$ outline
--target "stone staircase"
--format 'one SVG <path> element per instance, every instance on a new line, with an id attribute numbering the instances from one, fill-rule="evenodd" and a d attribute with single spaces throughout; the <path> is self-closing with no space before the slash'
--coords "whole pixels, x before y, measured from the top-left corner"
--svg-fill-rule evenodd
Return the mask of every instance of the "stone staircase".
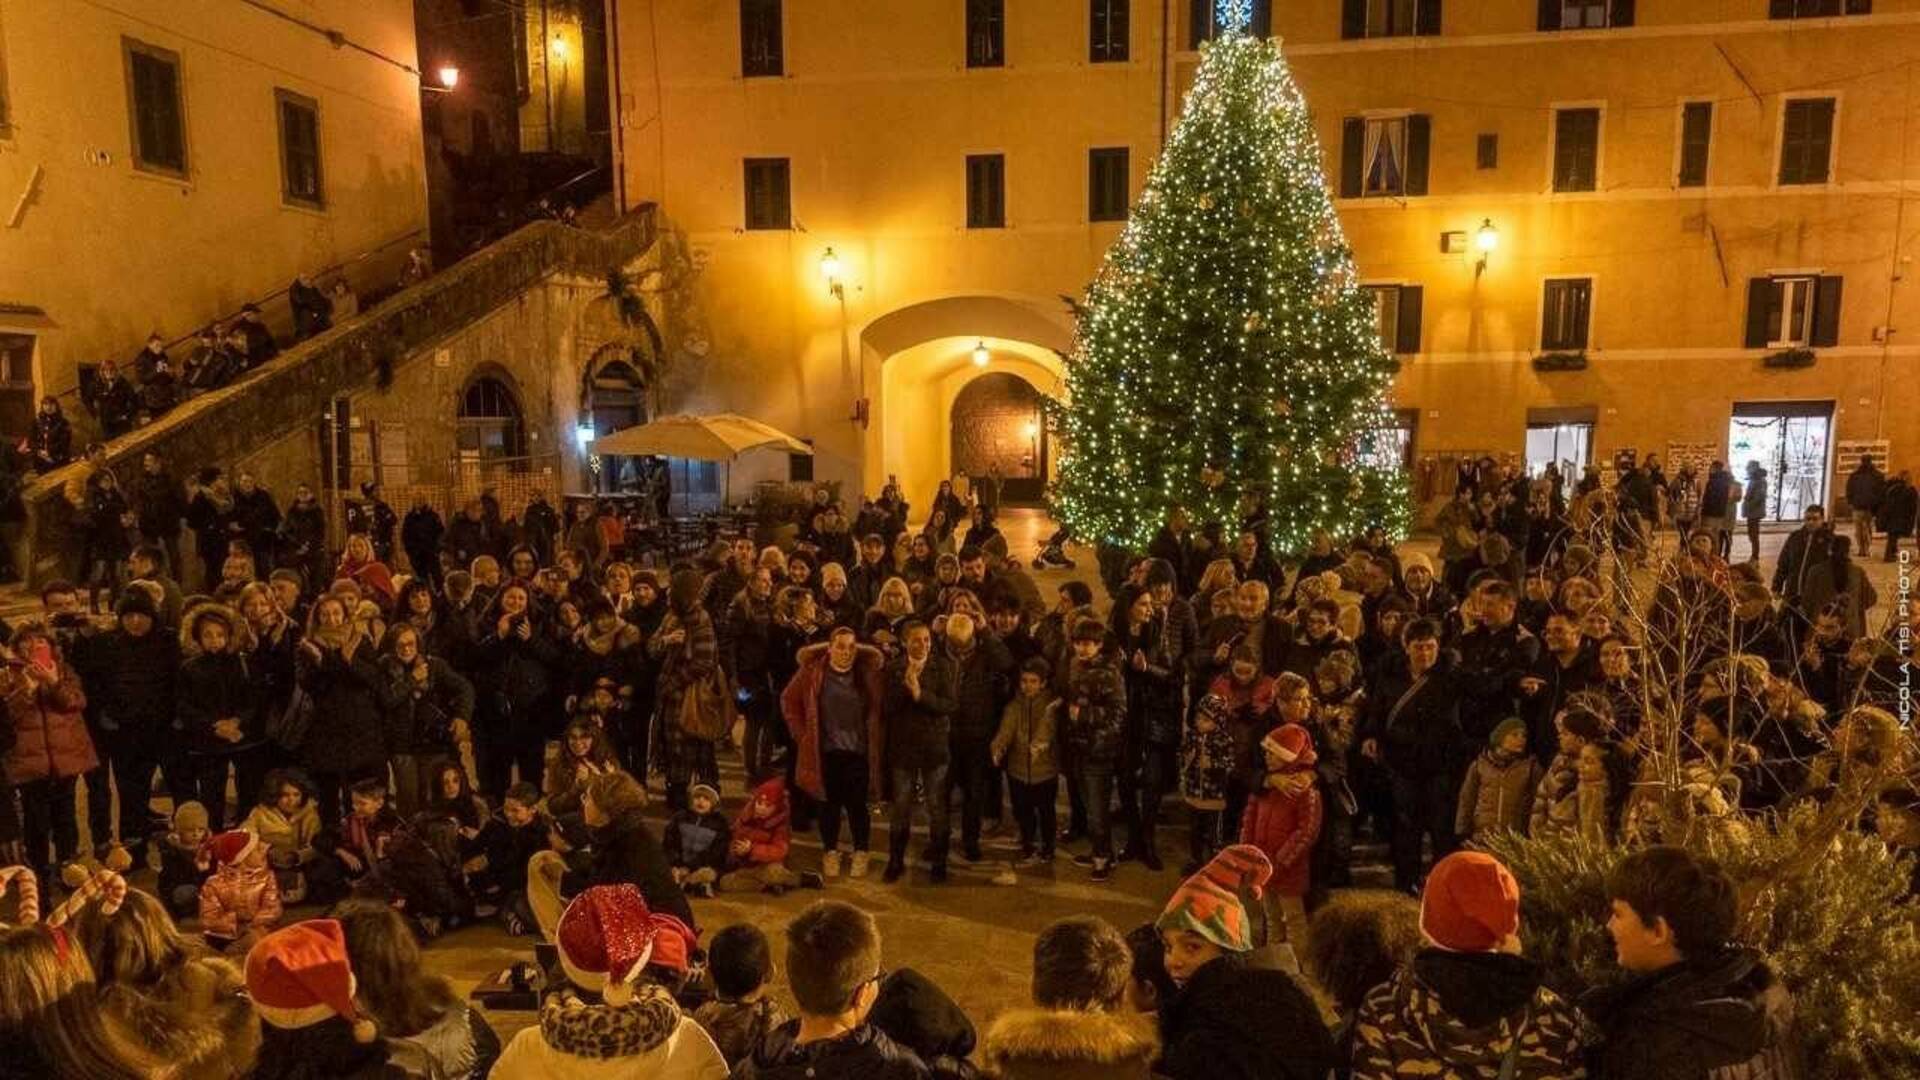
<path id="1" fill-rule="evenodd" d="M 200 463 L 230 461 L 265 443 L 316 421 L 337 395 L 364 387 L 430 351 L 429 345 L 485 316 L 548 277 L 563 273 L 599 279 L 611 268 L 628 264 L 651 248 L 657 236 L 656 208 L 648 203 L 625 215 L 595 214 L 608 223 L 602 228 L 569 227 L 553 221 L 537 221 L 325 332 L 293 346 L 233 384 L 189 400 L 157 421 L 107 443 L 108 463 L 123 475 L 132 475 L 144 451 L 155 450 L 183 476 Z M 15 564 L 33 584 L 61 572 L 63 545 L 71 542 L 71 509 L 61 491 L 87 467 L 75 464 L 33 479 L 21 493 L 28 514 Z M 0 611 L 10 599 L 0 595 Z"/>

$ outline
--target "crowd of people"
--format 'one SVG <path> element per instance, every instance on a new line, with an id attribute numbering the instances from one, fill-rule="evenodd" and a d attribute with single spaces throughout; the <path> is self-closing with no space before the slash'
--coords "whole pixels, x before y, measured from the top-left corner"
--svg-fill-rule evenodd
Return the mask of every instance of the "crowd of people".
<path id="1" fill-rule="evenodd" d="M 1829 797 L 1851 770 L 1876 770 L 1876 826 L 1893 849 L 1920 847 L 1915 753 L 1891 713 L 1902 649 L 1920 620 L 1874 628 L 1871 584 L 1815 506 L 1767 580 L 1691 517 L 1670 557 L 1637 477 L 1571 498 L 1505 462 L 1479 462 L 1442 513 L 1439 565 L 1375 532 L 1282 557 L 1255 492 L 1236 521 L 1195 523 L 1176 507 L 1145 552 L 1101 551 L 1106 602 L 1075 578 L 1044 594 L 984 508 L 942 484 L 919 527 L 896 486 L 848 508 L 823 486 L 783 544 L 723 536 L 692 556 L 657 550 L 589 500 L 565 516 L 538 494 L 515 513 L 482 495 L 447 522 L 422 498 L 400 515 L 369 484 L 349 510 L 340 551 L 311 488 L 298 486 L 285 510 L 248 474 L 205 469 L 184 486 L 151 454 L 124 485 L 102 458 L 76 483 L 89 516 L 77 576 L 42 589 L 43 618 L 5 627 L 5 797 L 0 804 L 9 891 L 68 898 L 45 922 L 19 915 L 4 941 L 0 1027 L 31 1075 L 129 1076 L 189 1053 L 212 1075 L 600 1076 L 1076 1076 L 1056 1062 L 1114 1053 L 1084 1075 L 1245 1076 L 1682 1076 L 1795 1051 L 1777 983 L 1759 957 L 1732 945 L 1732 888 L 1721 871 L 1660 841 L 1646 778 L 1678 768 L 1703 812 L 1727 818 Z M 1162 869 L 1162 824 L 1185 830 L 1183 880 L 1157 923 L 1127 936 L 1083 919 L 1043 933 L 1035 956 L 1034 1009 L 1003 1016 L 976 1049 L 972 1025 L 924 976 L 882 970 L 872 918 L 825 900 L 789 926 L 785 979 L 801 1015 L 786 1022 L 770 1004 L 765 942 L 743 926 L 703 936 L 696 903 L 711 896 L 905 879 L 920 814 L 919 882 L 945 884 L 955 863 L 1012 888 Z M 1518 948 L 1518 886 L 1479 842 L 1512 831 L 1631 846 L 1612 877 L 1613 934 L 1632 989 L 1578 1004 L 1606 1036 L 1596 1042 Z M 484 919 L 556 946 L 540 1021 L 503 1048 L 444 984 L 420 974 L 415 942 Z M 242 986 L 253 1008 L 218 1016 L 255 1034 L 176 1047 L 142 1010 L 229 1005 Z M 1352 892 L 1356 840 L 1371 836 L 1389 849 L 1394 894 Z M 1666 1029 L 1723 1006 L 1731 1019 L 1708 1041 Z M 745 783 L 729 816 L 718 762 L 737 753 Z M 141 863 L 159 870 L 153 896 L 124 886 Z M 648 783 L 658 780 L 668 816 L 648 819 Z M 874 808 L 887 815 L 886 850 L 875 850 Z M 333 914 L 287 925 L 300 905 Z M 792 842 L 818 834 L 818 863 Z M 1336 1006 L 1331 1029 L 1308 989 Z M 1019 853 L 989 860 L 997 836 Z"/>

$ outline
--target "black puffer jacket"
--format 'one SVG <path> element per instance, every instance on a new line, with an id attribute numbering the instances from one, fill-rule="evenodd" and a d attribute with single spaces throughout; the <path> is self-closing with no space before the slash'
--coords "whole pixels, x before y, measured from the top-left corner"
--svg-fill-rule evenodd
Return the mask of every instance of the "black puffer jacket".
<path id="1" fill-rule="evenodd" d="M 1204 965 L 1178 994 L 1163 1007 L 1160 1019 L 1163 1050 L 1157 1072 L 1173 1080 L 1322 1080 L 1334 1063 L 1335 1053 L 1331 1035 L 1311 998 L 1283 971 L 1251 968 L 1232 958 L 1221 958 Z"/>
<path id="2" fill-rule="evenodd" d="M 1757 1080 L 1796 1080 L 1806 1074 L 1794 1028 L 1792 998 L 1755 949 L 1731 947 L 1587 995 L 1580 1004 L 1604 1036 L 1589 1055 L 1589 1076 L 1596 1080 L 1704 1080 L 1711 1070 L 1738 1069 L 1737 1075 Z"/>
<path id="3" fill-rule="evenodd" d="M 881 983 L 867 1022 L 919 1057 L 937 1080 L 976 1080 L 983 1074 L 968 1060 L 978 1041 L 974 1025 L 954 1001 L 933 982 L 910 967 L 890 973 Z"/>
<path id="4" fill-rule="evenodd" d="M 371 643 L 362 640 L 349 659 L 339 650 L 321 646 L 321 659 L 317 662 L 304 650 L 298 655 L 297 676 L 300 687 L 313 699 L 313 718 L 300 751 L 300 759 L 311 768 L 325 772 L 346 773 L 384 768 L 387 760 L 385 725 L 378 694 L 384 677 Z"/>
<path id="5" fill-rule="evenodd" d="M 89 704 L 100 729 L 112 738 L 152 740 L 171 738 L 177 674 L 181 663 L 180 643 L 156 621 L 147 633 L 137 637 L 119 628 L 93 638 L 82 638 L 72 657 L 88 692 Z"/>
<path id="6" fill-rule="evenodd" d="M 974 635 L 972 648 L 963 655 L 954 650 L 949 642 L 938 646 L 953 664 L 957 674 L 955 690 L 956 705 L 950 731 L 952 739 L 960 741 L 985 742 L 990 740 L 998 729 L 999 703 L 1003 700 L 1002 681 L 1013 664 L 1005 645 L 982 629 Z"/>
<path id="7" fill-rule="evenodd" d="M 919 679 L 921 694 L 916 701 L 904 683 L 907 656 L 898 657 L 888 666 L 883 709 L 890 768 L 932 768 L 947 764 L 950 759 L 949 735 L 956 704 L 957 669 L 937 646 L 929 655 Z"/>
<path id="8" fill-rule="evenodd" d="M 1127 718 L 1127 697 L 1125 683 L 1116 659 L 1109 650 L 1089 662 L 1071 660 L 1066 692 L 1063 696 L 1065 743 L 1082 764 L 1110 767 L 1118 761 L 1122 750 Z"/>
<path id="9" fill-rule="evenodd" d="M 205 754 L 223 754 L 258 746 L 264 741 L 262 706 L 262 682 L 244 655 L 231 652 L 202 653 L 189 659 L 180 669 L 177 697 L 178 720 L 188 751 Z M 239 720 L 243 738 L 233 743 L 214 734 L 214 723 L 228 717 Z"/>
<path id="10" fill-rule="evenodd" d="M 794 1020 L 770 1033 L 758 1047 L 735 1067 L 731 1080 L 813 1080 L 817 1078 L 842 1078 L 846 1080 L 930 1080 L 932 1073 L 913 1052 L 895 1043 L 870 1022 L 839 1038 L 802 1045 L 797 1043 L 799 1020 Z"/>

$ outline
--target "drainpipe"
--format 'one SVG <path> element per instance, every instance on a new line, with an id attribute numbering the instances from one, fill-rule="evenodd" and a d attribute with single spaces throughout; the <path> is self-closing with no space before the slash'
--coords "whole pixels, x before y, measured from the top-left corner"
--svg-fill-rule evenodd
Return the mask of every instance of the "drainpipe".
<path id="1" fill-rule="evenodd" d="M 628 208 L 626 194 L 624 152 L 624 119 L 621 108 L 622 94 L 622 82 L 619 45 L 618 0 L 605 0 L 607 32 L 605 36 L 612 73 L 609 89 L 610 101 L 610 115 L 613 119 L 612 147 L 615 205 L 617 213 L 624 215 Z"/>
<path id="2" fill-rule="evenodd" d="M 1161 80 L 1159 114 L 1159 144 L 1163 149 L 1168 139 L 1170 81 L 1173 76 L 1171 68 L 1171 51 L 1173 30 L 1171 11 L 1171 0 L 1162 0 Z"/>

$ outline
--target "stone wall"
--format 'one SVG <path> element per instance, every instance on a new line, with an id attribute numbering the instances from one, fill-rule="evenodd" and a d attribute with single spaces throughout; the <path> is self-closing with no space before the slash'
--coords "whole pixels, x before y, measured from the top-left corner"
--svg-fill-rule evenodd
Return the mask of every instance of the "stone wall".
<path id="1" fill-rule="evenodd" d="M 1038 392 L 1024 379 L 1012 373 L 997 372 L 980 377 L 967 384 L 953 403 L 951 431 L 953 472 L 971 475 L 984 474 L 996 468 L 1002 477 L 1025 477 L 1033 467 L 1028 463 L 1035 450 L 1034 437 L 1028 436 L 1027 426 L 1038 421 Z"/>
<path id="2" fill-rule="evenodd" d="M 160 453 L 183 479 L 204 464 L 251 468 L 277 494 L 319 479 L 321 423 L 342 394 L 369 439 L 381 423 L 405 428 L 405 461 L 446 465 L 453 460 L 455 397 L 483 368 L 502 374 L 522 406 L 533 468 L 549 467 L 555 492 L 579 486 L 573 448 L 554 433 L 571 431 L 581 363 L 606 333 L 577 331 L 592 310 L 612 267 L 634 272 L 646 263 L 655 233 L 651 206 L 635 212 L 604 233 L 538 222 L 359 316 L 295 347 L 232 386 L 198 397 L 159 421 L 108 444 L 108 464 L 124 477 L 132 476 L 147 449 Z M 34 480 L 22 494 L 29 514 L 18 562 L 35 582 L 72 571 L 73 513 L 60 492 L 89 466 L 76 464 Z"/>

